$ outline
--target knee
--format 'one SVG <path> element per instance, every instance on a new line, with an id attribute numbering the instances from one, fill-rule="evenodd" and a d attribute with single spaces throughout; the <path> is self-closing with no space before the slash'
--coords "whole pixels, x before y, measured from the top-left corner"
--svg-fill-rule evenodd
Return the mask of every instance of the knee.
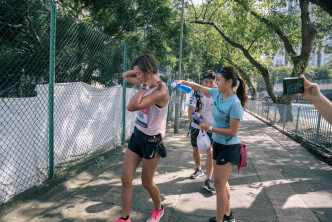
<path id="1" fill-rule="evenodd" d="M 122 174 L 121 177 L 121 181 L 123 186 L 129 186 L 127 185 L 131 186 L 132 184 L 132 182 L 133 178 L 125 174 Z"/>
<path id="2" fill-rule="evenodd" d="M 153 181 L 143 180 L 142 179 L 142 184 L 145 189 L 150 190 L 153 186 Z"/>
<path id="3" fill-rule="evenodd" d="M 209 149 L 206 154 L 208 156 L 206 157 L 212 158 L 213 154 L 212 148 L 209 148 Z"/>
<path id="4" fill-rule="evenodd" d="M 214 180 L 214 185 L 216 192 L 226 192 L 226 184 L 221 182 L 222 181 Z"/>

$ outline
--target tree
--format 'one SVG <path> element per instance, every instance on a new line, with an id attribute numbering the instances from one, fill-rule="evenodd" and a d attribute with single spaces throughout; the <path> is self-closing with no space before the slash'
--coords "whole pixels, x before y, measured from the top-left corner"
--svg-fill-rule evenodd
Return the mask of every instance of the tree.
<path id="1" fill-rule="evenodd" d="M 305 0 L 299 0 L 300 12 L 299 17 L 296 10 L 291 10 L 288 14 L 275 10 L 285 2 L 266 2 L 239 0 L 233 2 L 219 1 L 210 1 L 200 7 L 201 13 L 195 12 L 195 18 L 192 23 L 207 25 L 212 26 L 228 44 L 242 52 L 244 56 L 259 72 L 263 77 L 268 94 L 275 103 L 290 104 L 292 96 L 284 95 L 280 98 L 274 93 L 268 66 L 264 65 L 260 58 L 264 55 L 269 57 L 275 51 L 282 46 L 287 53 L 293 65 L 292 76 L 294 77 L 304 73 L 308 64 L 316 35 L 317 31 L 310 19 L 309 14 L 309 3 Z M 295 50 L 300 47 L 299 55 Z M 261 53 L 256 53 L 261 49 Z M 293 119 L 290 115 L 289 120 Z M 264 14 L 259 13 L 264 12 Z"/>
<path id="2" fill-rule="evenodd" d="M 49 11 L 46 6 L 42 1 L 33 1 L 23 0 L 17 1 L 9 0 L 0 2 L 0 37 L 1 41 L 0 62 L 0 96 L 36 96 L 34 89 L 37 83 L 44 82 L 48 75 L 48 55 L 49 33 L 46 32 L 49 26 Z"/>
<path id="3" fill-rule="evenodd" d="M 329 13 L 330 16 L 332 16 L 332 2 L 329 0 L 308 0 L 312 3 L 316 5 L 317 5 L 323 9 L 328 13 Z"/>
<path id="4" fill-rule="evenodd" d="M 211 4 L 215 10 L 208 12 L 209 6 L 202 6 L 204 13 L 200 13 L 201 17 L 196 16 L 194 23 L 209 25 L 213 27 L 217 30 L 224 40 L 234 47 L 239 49 L 252 65 L 258 69 L 264 79 L 268 93 L 275 103 L 281 102 L 289 105 L 292 97 L 286 96 L 278 99 L 273 92 L 269 74 L 268 68 L 261 63 L 253 51 L 251 47 L 259 48 L 261 44 L 266 43 L 263 53 L 268 55 L 270 49 L 274 49 L 281 46 L 272 42 L 278 37 L 280 43 L 282 43 L 293 64 L 293 71 L 291 76 L 298 76 L 304 72 L 308 63 L 317 31 L 312 25 L 309 16 L 308 2 L 304 0 L 300 0 L 300 16 L 301 20 L 297 21 L 296 14 L 291 16 L 285 15 L 275 10 L 273 10 L 264 16 L 255 11 L 254 8 L 275 8 L 279 5 L 272 5 L 268 3 L 260 5 L 257 2 L 234 0 L 239 5 L 222 2 L 213 1 Z M 221 8 L 229 13 L 233 11 L 233 16 L 224 17 L 226 13 L 223 14 L 223 21 L 221 24 L 217 17 L 212 15 L 220 14 Z M 250 28 L 245 28 L 239 23 L 244 23 L 257 31 L 257 35 L 250 35 L 246 32 Z M 230 31 L 225 25 L 233 25 L 238 33 L 244 34 L 244 38 L 241 38 L 240 35 Z M 301 50 L 298 56 L 295 50 L 301 44 Z M 301 43 L 299 44 L 299 38 L 295 39 L 298 32 L 301 37 Z M 262 41 L 262 37 L 267 37 L 271 40 L 270 44 L 266 39 Z M 292 36 L 286 35 L 287 32 L 296 34 Z M 265 25 L 265 27 L 255 24 L 258 22 Z M 252 21 L 253 17 L 257 21 Z M 229 20 L 234 19 L 233 22 Z M 239 21 L 237 24 L 235 20 Z M 223 29 L 219 26 L 222 25 Z M 257 28 L 262 30 L 261 32 Z"/>
<path id="5" fill-rule="evenodd" d="M 134 49 L 142 53 L 152 53 L 160 63 L 167 63 L 173 66 L 176 65 L 178 43 L 178 33 L 180 28 L 178 20 L 179 12 L 177 6 L 173 4 L 171 0 L 102 0 L 98 1 L 84 0 L 61 0 L 59 2 L 67 13 L 88 23 L 101 30 L 106 34 L 117 40 L 125 41 Z"/>

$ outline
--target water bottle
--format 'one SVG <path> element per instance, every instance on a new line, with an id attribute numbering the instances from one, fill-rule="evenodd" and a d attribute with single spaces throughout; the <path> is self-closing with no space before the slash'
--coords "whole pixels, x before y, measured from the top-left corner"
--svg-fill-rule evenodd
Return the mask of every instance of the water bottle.
<path id="1" fill-rule="evenodd" d="M 192 114 L 193 114 L 193 118 L 194 122 L 199 124 L 204 123 L 204 118 L 200 113 L 193 111 Z"/>
<path id="2" fill-rule="evenodd" d="M 186 93 L 190 93 L 191 91 L 191 87 L 189 86 L 184 85 L 180 84 L 175 84 L 177 83 L 172 80 L 171 81 L 171 86 L 174 88 L 178 88 L 180 89 Z"/>

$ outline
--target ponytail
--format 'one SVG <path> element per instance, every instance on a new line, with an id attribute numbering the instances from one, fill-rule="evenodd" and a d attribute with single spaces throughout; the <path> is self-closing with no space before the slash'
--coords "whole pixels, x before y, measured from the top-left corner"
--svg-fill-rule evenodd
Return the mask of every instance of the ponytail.
<path id="1" fill-rule="evenodd" d="M 233 88 L 237 88 L 236 93 L 236 94 L 239 99 L 241 103 L 242 107 L 244 107 L 246 102 L 247 102 L 248 98 L 246 90 L 246 85 L 243 79 L 241 78 L 240 77 L 237 71 L 234 67 L 223 67 L 217 72 L 219 73 L 227 80 L 232 79 L 232 86 Z"/>
<path id="2" fill-rule="evenodd" d="M 236 95 L 237 95 L 241 103 L 242 107 L 244 107 L 246 102 L 247 102 L 248 98 L 246 90 L 246 86 L 244 80 L 241 78 L 238 79 L 240 83 L 239 82 L 239 86 L 236 91 Z"/>

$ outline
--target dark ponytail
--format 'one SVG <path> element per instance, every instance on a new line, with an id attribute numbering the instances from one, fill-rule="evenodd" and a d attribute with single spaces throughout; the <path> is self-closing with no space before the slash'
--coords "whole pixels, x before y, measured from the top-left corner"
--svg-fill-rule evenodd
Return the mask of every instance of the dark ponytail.
<path id="1" fill-rule="evenodd" d="M 244 80 L 241 78 L 239 78 L 240 83 L 236 91 L 236 94 L 241 102 L 242 107 L 245 107 L 245 104 L 248 100 L 248 98 L 246 90 L 246 86 Z"/>
<path id="2" fill-rule="evenodd" d="M 233 67 L 223 67 L 217 72 L 220 73 L 221 73 L 223 77 L 227 80 L 232 79 L 233 83 L 232 86 L 233 88 L 237 86 L 237 81 L 239 81 L 239 84 L 236 91 L 236 95 L 237 95 L 241 103 L 242 107 L 244 107 L 246 102 L 247 102 L 248 98 L 246 90 L 246 85 L 244 81 L 238 74 L 237 70 Z"/>

